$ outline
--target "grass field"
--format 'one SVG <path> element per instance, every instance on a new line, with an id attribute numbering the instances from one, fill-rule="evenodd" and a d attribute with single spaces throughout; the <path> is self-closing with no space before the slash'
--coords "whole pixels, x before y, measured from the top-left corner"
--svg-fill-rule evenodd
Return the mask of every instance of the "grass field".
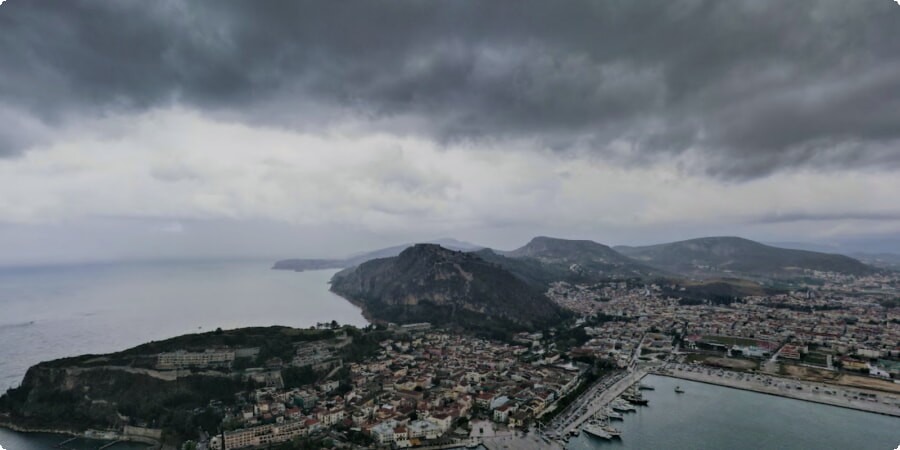
<path id="1" fill-rule="evenodd" d="M 808 364 L 818 365 L 823 367 L 827 365 L 827 357 L 825 354 L 817 352 L 811 352 L 803 356 L 803 361 Z"/>

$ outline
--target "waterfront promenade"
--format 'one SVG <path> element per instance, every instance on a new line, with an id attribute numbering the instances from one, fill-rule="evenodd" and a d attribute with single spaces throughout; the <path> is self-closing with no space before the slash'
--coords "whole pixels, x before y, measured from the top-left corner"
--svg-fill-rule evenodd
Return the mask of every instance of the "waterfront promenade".
<path id="1" fill-rule="evenodd" d="M 699 366 L 676 364 L 669 364 L 654 371 L 655 374 L 756 392 L 807 401 L 887 415 L 900 418 L 900 397 L 882 392 L 827 384 L 795 380 L 764 374 L 749 374 Z"/>

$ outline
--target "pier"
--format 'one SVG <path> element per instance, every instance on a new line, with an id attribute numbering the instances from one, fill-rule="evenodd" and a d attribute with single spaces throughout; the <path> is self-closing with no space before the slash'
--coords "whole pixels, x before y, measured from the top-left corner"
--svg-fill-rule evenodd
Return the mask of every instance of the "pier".
<path id="1" fill-rule="evenodd" d="M 563 429 L 563 433 L 567 434 L 574 430 L 578 429 L 581 425 L 629 388 L 640 381 L 648 373 L 643 369 L 639 368 L 631 372 L 608 388 L 600 392 L 596 393 L 587 406 L 587 410 Z"/>

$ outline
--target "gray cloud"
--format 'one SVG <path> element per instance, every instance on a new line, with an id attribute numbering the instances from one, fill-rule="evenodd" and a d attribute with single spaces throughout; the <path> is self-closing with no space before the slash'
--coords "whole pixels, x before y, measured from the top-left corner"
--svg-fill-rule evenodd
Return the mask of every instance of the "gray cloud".
<path id="1" fill-rule="evenodd" d="M 416 134 L 440 142 L 528 139 L 558 150 L 581 149 L 624 164 L 641 164 L 660 155 L 695 155 L 695 168 L 715 176 L 753 178 L 784 168 L 899 167 L 900 158 L 900 8 L 888 0 L 777 1 L 523 2 L 288 2 L 72 1 L 48 3 L 10 0 L 0 10 L 0 106 L 44 126 L 0 131 L 0 156 L 16 154 L 47 138 L 48 129 L 89 116 L 113 115 L 175 105 L 246 123 L 313 130 L 349 121 L 364 129 Z"/>

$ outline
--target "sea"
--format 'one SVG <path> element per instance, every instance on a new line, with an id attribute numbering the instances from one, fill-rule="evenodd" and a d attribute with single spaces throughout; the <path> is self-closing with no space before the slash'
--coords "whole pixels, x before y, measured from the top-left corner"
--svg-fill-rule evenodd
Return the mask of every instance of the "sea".
<path id="1" fill-rule="evenodd" d="M 368 324 L 359 308 L 329 291 L 328 282 L 336 270 L 299 272 L 271 270 L 272 261 L 192 262 L 143 263 L 14 268 L 0 268 L 0 392 L 19 385 L 29 367 L 42 361 L 89 353 L 105 353 L 119 351 L 153 340 L 159 340 L 184 334 L 250 326 L 282 325 L 296 327 L 307 327 L 334 320 L 342 324 L 364 326 Z M 56 435 L 17 433 L 0 428 L 0 445 L 6 450 L 26 450 L 49 449 L 64 439 Z M 70 448 L 97 448 L 96 442 L 75 442 Z M 136 448 L 118 444 L 110 449 Z"/>
<path id="2" fill-rule="evenodd" d="M 680 450 L 747 450 L 770 449 L 820 450 L 824 449 L 891 450 L 900 447 L 900 419 L 888 416 L 679 379 L 650 375 L 642 381 L 656 388 L 652 391 L 641 391 L 650 404 L 632 413 L 623 413 L 624 421 L 612 421 L 611 425 L 623 432 L 620 440 L 604 441 L 583 433 L 568 442 L 567 450 L 657 449 Z M 678 385 L 685 391 L 682 395 L 673 391 Z"/>
<path id="3" fill-rule="evenodd" d="M 250 326 L 279 325 L 305 327 L 332 320 L 361 327 L 368 323 L 357 307 L 328 291 L 328 282 L 335 271 L 290 272 L 270 270 L 271 261 L 203 262 L 111 264 L 0 269 L 0 391 L 19 384 L 28 367 L 41 361 L 87 353 L 103 353 L 121 350 L 152 340 L 158 340 L 187 333 Z M 868 413 L 665 377 L 649 376 L 644 380 L 657 388 L 643 393 L 651 404 L 613 424 L 624 432 L 621 441 L 604 442 L 584 435 L 571 439 L 569 449 L 766 449 L 895 449 L 900 443 L 900 419 Z M 0 445 L 6 450 L 46 450 L 67 438 L 51 434 L 19 433 L 0 428 Z M 101 443 L 77 440 L 68 446 L 80 450 L 97 449 Z M 134 450 L 142 446 L 117 444 L 111 450 Z M 681 385 L 687 392 L 675 395 L 674 386 Z"/>

